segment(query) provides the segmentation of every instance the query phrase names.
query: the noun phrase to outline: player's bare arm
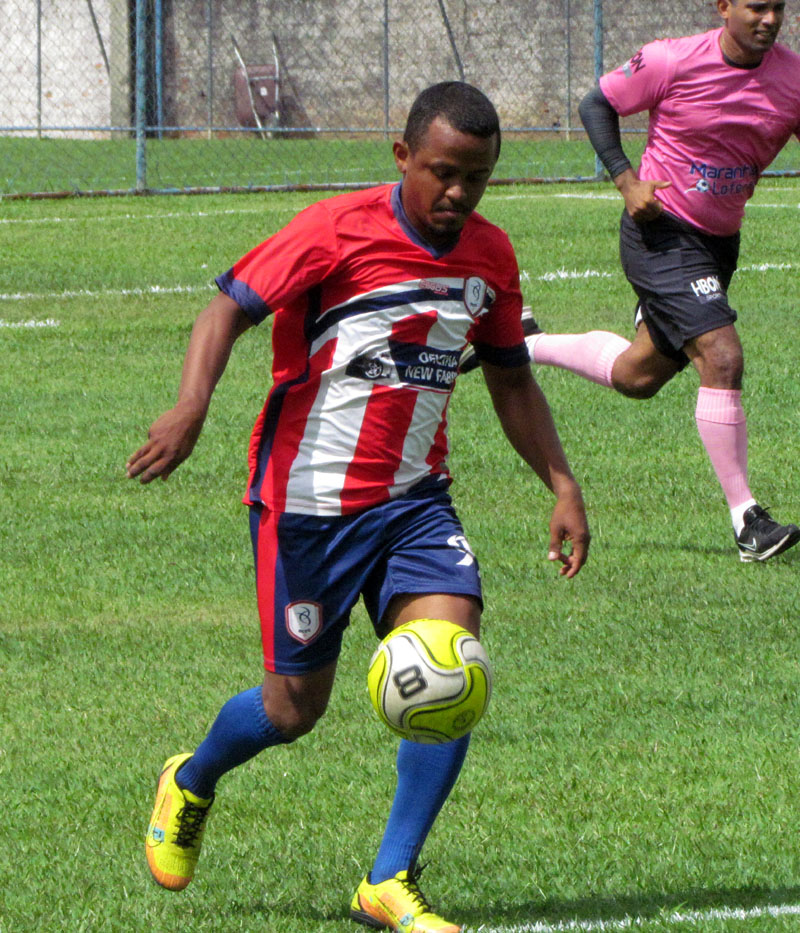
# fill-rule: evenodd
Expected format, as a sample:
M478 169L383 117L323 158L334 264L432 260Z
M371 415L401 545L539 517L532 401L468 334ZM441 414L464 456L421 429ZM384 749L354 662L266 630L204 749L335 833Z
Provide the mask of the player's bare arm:
M587 559L590 536L581 490L569 467L546 399L527 366L509 369L483 363L483 371L496 413L511 444L557 498L551 518L548 559L561 562L560 574L570 578L576 575ZM572 546L568 553L564 547L568 543Z
M224 371L235 341L251 326L251 322L232 299L220 292L195 321L184 362L177 404L155 421L148 432L148 441L130 457L126 464L127 476L131 478L139 477L141 483L147 483L160 476L164 481L191 454L202 429L214 389Z

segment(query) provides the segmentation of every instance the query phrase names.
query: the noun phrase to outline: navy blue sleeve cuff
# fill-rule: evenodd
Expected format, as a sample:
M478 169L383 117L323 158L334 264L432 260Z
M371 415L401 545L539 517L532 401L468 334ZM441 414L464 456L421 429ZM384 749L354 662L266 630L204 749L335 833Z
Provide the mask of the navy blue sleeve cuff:
M492 345L477 342L473 345L478 359L499 367L512 368L530 364L530 358L526 344L523 342L516 346L500 348Z
M215 279L216 284L222 292L234 300L254 324L260 324L272 311L262 298L247 285L234 277L233 268L229 270Z

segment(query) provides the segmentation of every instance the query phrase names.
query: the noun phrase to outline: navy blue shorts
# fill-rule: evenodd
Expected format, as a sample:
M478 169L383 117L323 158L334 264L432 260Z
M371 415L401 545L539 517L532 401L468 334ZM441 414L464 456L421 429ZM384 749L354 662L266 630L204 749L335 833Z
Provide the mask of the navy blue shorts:
M721 237L708 235L666 212L653 221L638 225L624 210L620 226L620 255L624 272L637 294L644 322L657 349L684 367L690 362L683 349L687 342L709 331L732 324L737 320L737 314L728 304L727 291L738 261L739 235Z
M441 593L472 596L482 603L480 572L447 492L428 487L353 515L325 517L273 512L261 506L251 506L250 523L256 570L257 594L266 670L284 674L303 674L336 661L351 610L361 595L378 637L386 634L382 620L389 602L395 595Z

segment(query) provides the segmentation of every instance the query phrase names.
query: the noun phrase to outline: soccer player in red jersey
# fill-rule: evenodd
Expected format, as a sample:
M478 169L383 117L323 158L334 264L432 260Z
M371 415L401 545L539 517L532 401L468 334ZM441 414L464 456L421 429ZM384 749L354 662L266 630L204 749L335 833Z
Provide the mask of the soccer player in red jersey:
M476 348L497 415L511 443L555 496L548 555L570 579L587 558L589 535L581 493L565 459L545 398L532 377L521 324L521 298L516 260L506 234L474 212L500 153L500 127L494 107L479 90L462 82L445 82L423 91L412 106L403 139L393 145L402 183L329 198L308 208L217 279L220 291L198 318L191 335L176 405L151 426L148 441L128 460L127 473L145 483L168 476L191 453L206 417L212 394L237 339L272 314L273 384L251 437L246 502L249 507L265 668L264 682L229 699L196 751L170 757L162 772L145 848L153 877L166 888L183 889L193 877L206 820L220 776L270 746L291 742L310 731L325 711L350 610L361 595L379 637L406 621L424 617L454 621L478 636L482 604L479 568L449 498L447 410L462 351L469 342ZM440 746L400 741L396 794L375 863L352 897L351 916L364 924L429 933L456 933L459 927L436 914L418 889L417 860L422 844L459 774L470 740L466 737Z
M632 343L612 333L558 334L532 333L526 340L534 363L562 367L632 398L648 399L691 361L700 376L695 423L727 500L740 559L762 562L800 541L800 527L776 523L752 496L747 475L748 438L742 396L743 352L726 292L737 264L742 213L762 172L800 126L800 57L775 41L784 15L784 0L716 0L723 27L698 35L649 43L621 67L605 75L581 103L580 112L591 142L625 201L619 237L623 269L638 297L635 338ZM639 169L634 171L620 144L619 117L649 110L648 140Z

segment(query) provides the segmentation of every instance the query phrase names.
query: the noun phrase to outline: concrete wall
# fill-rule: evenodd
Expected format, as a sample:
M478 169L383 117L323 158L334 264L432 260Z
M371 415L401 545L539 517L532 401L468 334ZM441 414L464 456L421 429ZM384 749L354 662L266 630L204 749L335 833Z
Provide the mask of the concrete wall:
M297 128L318 127L338 131L402 126L407 108L419 89L435 81L461 77L482 87L496 103L505 127L578 126L577 103L594 81L593 0L443 0L449 22L444 22L439 0L164 0L164 119L167 126L238 127L234 99L235 38L248 65L271 63L277 51L281 75L280 125ZM1 82L5 92L0 102L0 127L101 127L131 125L131 0L11 0L0 0ZM656 4L641 0L604 0L604 55L606 70L622 62L648 39L704 30L719 23L713 0L677 0ZM798 16L789 16L784 28L784 41L798 49ZM40 62L37 67L37 15L41 23Z
M594 81L593 0L445 0L448 24L443 19L438 0L389 0L387 21L384 3L379 0L254 0L211 3L210 33L207 0L172 1L169 5L167 32L170 36L172 58L167 96L170 122L191 125L212 121L218 125L235 124L231 79L236 63L231 36L235 37L248 64L260 64L272 59L273 38L279 51L285 105L280 120L286 125L336 128L383 127L386 95L389 125L402 125L409 104L420 89L433 82L462 76L481 87L492 97L506 126L550 126L576 120L576 103ZM606 62L613 66L628 58L648 38L703 30L717 22L712 1L682 0L657 5L606 0ZM384 75L384 56L388 56L388 81Z
M39 127L107 127L120 118L128 123L129 55L127 28L127 0L92 0L91 4L77 0L2 0L0 7L0 41L4 50L0 60L0 86L4 89L0 104L0 127L35 127L28 135L36 135ZM97 136L94 132L72 131L67 134L72 138ZM53 130L44 130L46 135L65 135Z

